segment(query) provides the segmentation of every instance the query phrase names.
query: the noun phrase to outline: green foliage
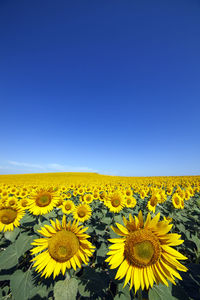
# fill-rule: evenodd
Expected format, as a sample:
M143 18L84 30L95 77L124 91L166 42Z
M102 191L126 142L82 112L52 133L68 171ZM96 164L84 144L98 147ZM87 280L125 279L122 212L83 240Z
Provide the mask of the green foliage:
M21 221L19 222L23 225L27 225L28 224L29 225L34 224L34 223L36 220L34 216L29 214L25 214Z
M127 300L131 299L131 295L129 290L129 286L127 284L126 287L123 288L124 283L119 283L118 286L117 291L118 289L117 294L114 298L114 300Z
M8 269L13 267L18 263L18 259L28 250L33 247L29 244L38 236L34 235L29 236L28 234L24 233L22 234L20 234L17 240L12 244L8 246L5 250L1 251L0 256L0 269Z
M74 278L67 279L67 277L65 280L56 282L56 283L54 287L54 296L55 300L75 300L78 290L78 281Z
M25 233L21 234L18 238L15 243L16 253L17 251L17 256L18 258L24 254L25 252L31 248L32 248L31 243L36 237L37 239L37 236L32 234L33 235L29 235Z
M31 292L34 287L34 284L32 276L32 271L30 270L24 272L21 270L17 270L11 277L10 281L10 285L12 293L14 296L15 300L29 300L30 298Z
M13 244L9 246L4 250L0 253L0 270L4 269L8 269L13 267L14 266L18 263L18 256L16 252L16 248L14 244Z
M164 285L160 284L158 285L154 285L153 288L150 289L148 294L149 298L149 300L175 300L178 298L173 297L171 293L171 285L168 287Z
M14 242L16 238L20 232L20 230L18 227L16 228L12 231L7 231L4 233L4 237L8 240L12 242Z

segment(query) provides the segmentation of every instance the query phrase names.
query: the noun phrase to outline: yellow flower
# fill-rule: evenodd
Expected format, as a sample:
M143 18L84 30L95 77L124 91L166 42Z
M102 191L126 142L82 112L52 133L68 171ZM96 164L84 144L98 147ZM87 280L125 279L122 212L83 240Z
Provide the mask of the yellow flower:
M74 201L69 200L65 200L67 201L64 201L61 207L63 213L68 214L72 213L73 209L74 211L75 205L73 202Z
M134 208L136 206L137 202L135 198L131 196L132 197L126 197L125 199L126 203L125 201L126 204L126 207Z
M23 198L19 200L19 206L24 209L28 209L29 205L29 199L27 198Z
M36 193L31 194L31 195L29 199L29 211L35 215L41 215L46 214L53 210L54 207L56 206L59 199L59 197L57 193L51 189L40 189L35 192Z
M62 224L56 219L56 222L50 220L52 226L48 225L44 225L38 232L45 237L44 238L40 238L33 241L31 245L37 246L31 250L31 255L38 254L30 261L34 261L33 267L36 267L36 271L39 272L43 271L41 276L50 277L52 273L54 279L61 271L64 276L66 269L74 268L72 269L76 270L77 266L81 268L82 263L88 264L90 255L91 257L95 247L87 240L90 236L84 233L87 229L82 226L78 226L78 222L73 221L73 224L70 220L67 224L66 221L66 217L63 215ZM39 254L37 253L42 252Z
M155 193L154 195L153 193L150 199L147 204L148 209L154 213L155 213L155 210L156 206L161 198L161 195L159 193Z
M5 206L1 206L0 211L0 231L10 231L14 230L14 227L18 227L20 225L19 221L21 220L25 213L25 211L19 207L15 206L13 207Z
M93 201L93 195L91 194L86 194L84 195L83 195L81 200L84 202L89 204L90 203Z
M73 217L77 220L81 222L87 221L91 216L92 211L90 206L88 204L84 203L83 204L79 204L78 206L74 208L73 213Z
M158 213L152 220L149 212L145 224L143 220L142 212L140 211L137 217L134 218L129 214L129 220L124 219L125 227L117 222L117 228L111 227L115 233L116 233L122 237L108 240L114 244L109 247L110 251L106 254L109 256L106 260L109 264L111 269L119 267L115 278L120 280L125 277L124 287L130 280L130 290L134 284L135 292L141 287L142 289L152 287L155 281L158 285L159 282L168 286L168 280L175 284L175 277L182 279L177 270L186 272L187 268L181 264L178 260L187 259L186 257L171 247L179 245L183 243L183 240L178 239L182 236L174 233L168 234L172 226L168 220L159 221L160 213Z
M16 197L12 196L13 197L8 197L7 201L6 202L6 206L10 207L14 207L18 206L18 199Z
M174 193L174 195L172 197L172 202L174 207L178 209L182 208L181 207L181 202L182 198L180 197L178 193Z
M167 187L167 193L166 191L167 195L171 195L173 191L173 187L172 186L168 186L170 187Z
M71 197L71 193L69 192L67 192L66 197L68 199L72 198Z
M117 192L109 193L108 195L105 199L104 202L107 207L108 207L111 212L117 213L121 211L125 205L125 198L123 194L119 192L115 191Z
M96 200L99 199L100 195L98 190L94 190L92 194L93 194L93 198Z
M78 195L83 195L85 191L86 190L82 187L79 187L77 191Z
M133 191L130 189L126 189L124 192L125 196L127 197L131 197L133 195Z
M191 197L191 195L189 191L187 190L185 190L184 198L185 200L189 200Z

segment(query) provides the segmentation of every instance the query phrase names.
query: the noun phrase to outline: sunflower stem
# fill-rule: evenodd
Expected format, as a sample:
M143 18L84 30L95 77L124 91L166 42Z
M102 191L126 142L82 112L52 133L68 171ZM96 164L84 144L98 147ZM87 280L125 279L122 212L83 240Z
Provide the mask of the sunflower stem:
M39 215L38 222L39 225L43 224L42 223L42 215Z
M138 291L138 300L142 300L142 290L141 287Z
M66 279L69 280L70 278L70 276L69 272L66 272Z

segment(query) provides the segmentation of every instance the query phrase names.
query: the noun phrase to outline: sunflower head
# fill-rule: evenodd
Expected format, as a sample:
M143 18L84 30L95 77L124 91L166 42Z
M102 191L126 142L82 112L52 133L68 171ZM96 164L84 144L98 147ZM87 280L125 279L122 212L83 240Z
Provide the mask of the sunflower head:
M172 197L172 202L174 207L178 209L180 209L182 204L181 201L182 199L178 193L175 193Z
M75 219L81 222L87 221L91 216L92 211L90 206L88 204L84 203L82 204L81 204L74 208L73 213L74 219Z
M35 215L40 215L45 214L51 211L57 204L59 200L59 196L52 188L46 189L42 188L31 194L30 198L29 199L29 211Z
M93 200L93 195L91 194L85 194L84 196L83 194L82 201L86 203L91 203Z
M73 209L74 211L75 206L74 202L70 200L66 200L65 202L64 200L62 205L61 208L63 212L63 213L68 214L72 213Z
M126 201L125 200L125 196L121 193L117 191L117 192L110 193L106 198L104 202L107 207L108 207L111 212L117 213L122 210L125 205Z
M32 245L36 246L31 250L32 255L37 255L30 261L34 261L34 266L38 272L43 271L41 275L46 277L50 277L52 273L54 279L61 271L64 276L66 269L73 268L75 271L77 267L81 268L82 263L88 264L90 255L91 257L95 247L87 240L90 237L84 232L88 229L82 226L78 226L78 222L75 221L66 223L66 217L63 215L62 224L57 220L55 222L51 220L51 225L46 225L37 231L44 237L39 239L34 240Z
M13 206L15 207L9 206L1 206L0 211L0 231L11 231L15 228L13 227L17 227L21 224L19 222L22 217L23 217L25 213L23 209L22 209L18 206Z
M130 196L132 197L126 197L125 200L126 198L125 203L126 207L134 208L136 206L137 202L137 201L134 197Z
M12 196L13 197L8 197L6 203L6 205L10 207L14 207L18 206L18 199L16 197Z
M19 203L20 207L21 207L25 209L27 209L29 205L29 201L28 200L30 199L26 198L22 198L22 200L21 198Z
M167 279L168 280L175 284L174 277L181 278L177 270L183 271L187 271L186 267L179 263L178 259L187 259L186 257L171 247L182 244L184 240L180 240L180 235L172 233L168 234L168 233L172 227L171 220L166 218L162 221L159 221L160 213L158 213L152 220L149 212L145 223L143 219L141 210L136 218L129 214L129 220L123 218L125 226L126 227L116 222L117 228L113 227L111 228L122 238L110 239L109 241L114 244L110 246L110 250L107 254L109 257L105 260L110 264L110 268L115 268L119 267L115 278L121 279L125 277L124 287L130 280L130 290L134 284L135 292L141 287L142 289L152 287L154 282L168 285Z

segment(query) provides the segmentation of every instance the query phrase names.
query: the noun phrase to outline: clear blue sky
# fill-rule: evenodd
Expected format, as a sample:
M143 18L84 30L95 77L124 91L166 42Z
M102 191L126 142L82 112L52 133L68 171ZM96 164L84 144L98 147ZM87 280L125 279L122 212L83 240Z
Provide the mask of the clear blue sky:
M94 171L103 174L125 175L129 176L184 175L200 174L200 0L132 0L128 1L106 0L76 0L72 1L62 0L57 1L49 0L0 0L0 174L63 171Z

